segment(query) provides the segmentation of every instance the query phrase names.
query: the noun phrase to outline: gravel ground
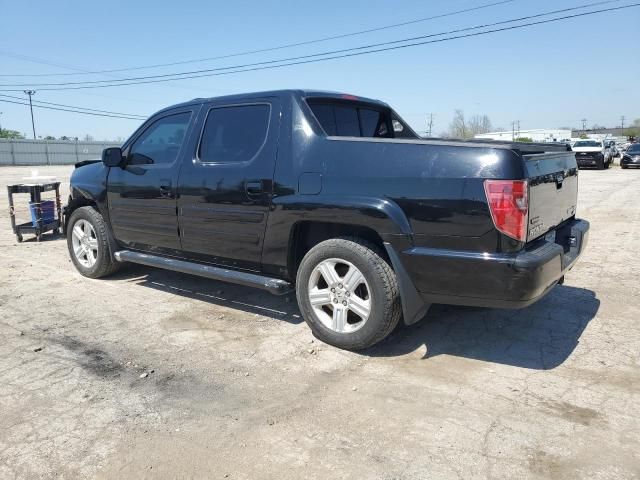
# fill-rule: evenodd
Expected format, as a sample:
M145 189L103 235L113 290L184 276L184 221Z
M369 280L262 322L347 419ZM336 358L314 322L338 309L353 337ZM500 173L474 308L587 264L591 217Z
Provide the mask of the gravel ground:
M71 265L64 238L51 238L17 244L5 218L0 241L0 478L188 478L273 479L624 478L640 478L640 281L637 241L640 236L640 171L616 169L580 172L579 215L591 221L590 246L564 283L537 304L519 312L435 306L424 320L412 327L399 330L380 346L358 354L337 350L314 339L300 317L293 296L281 298L250 289L135 265L106 280L83 279ZM0 167L0 188L29 174L29 168ZM40 167L39 171L68 183L69 167ZM0 209L8 211L4 195Z

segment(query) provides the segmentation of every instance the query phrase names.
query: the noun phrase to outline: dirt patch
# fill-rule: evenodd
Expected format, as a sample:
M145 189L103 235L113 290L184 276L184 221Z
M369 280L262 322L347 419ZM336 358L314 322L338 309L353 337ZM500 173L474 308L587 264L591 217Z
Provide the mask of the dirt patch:
M84 370L91 374L101 378L107 378L118 377L124 368L120 362L112 357L109 353L101 349L70 337L64 337L57 339L48 339L51 343L59 345L75 354L76 361Z
M585 426L588 426L597 421L603 421L603 415L599 412L590 408L580 407L567 402L557 402L547 401L543 403L544 407L550 411L555 415L560 417L570 422Z

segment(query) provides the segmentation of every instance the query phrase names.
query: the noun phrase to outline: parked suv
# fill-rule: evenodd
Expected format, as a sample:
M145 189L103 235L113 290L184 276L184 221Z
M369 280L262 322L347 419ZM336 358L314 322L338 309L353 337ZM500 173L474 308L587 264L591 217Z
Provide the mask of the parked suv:
M577 141L573 146L577 163L579 167L595 167L599 169L603 169L608 168L613 161L613 157L611 149L602 140L596 140L586 139Z
M385 338L403 318L407 325L422 318L432 303L518 308L535 302L561 281L586 246L589 224L575 217L578 182L575 156L566 145L421 139L386 103L362 97L315 91L279 91L194 100L164 109L151 117L119 148L106 148L101 161L79 163L71 178L71 194L65 211L68 247L74 266L86 277L99 278L112 273L125 261L261 288L279 295L295 289L301 313L316 336L330 344L349 349L365 348Z
M620 162L621 168L625 169L631 167L640 167L640 143L636 143L630 145L626 150Z

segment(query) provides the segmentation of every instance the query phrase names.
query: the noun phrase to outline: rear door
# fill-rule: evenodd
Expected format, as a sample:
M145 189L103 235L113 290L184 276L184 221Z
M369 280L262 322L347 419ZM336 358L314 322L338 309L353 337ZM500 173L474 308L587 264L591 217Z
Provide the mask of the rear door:
M183 254L193 259L250 270L260 270L263 240L273 189L273 179L280 126L280 101L275 98L262 98L235 104L211 103L204 106L199 127L200 137L192 159L185 163L180 173L178 188L178 212Z
M529 155L524 155L529 185L529 220L527 241L534 240L575 215L576 210L578 187L578 172L574 152L560 152Z
M125 168L111 168L108 177L107 191L110 220L116 238L130 248L141 250L178 250L180 246L176 207L177 181L181 160L185 153L185 143L188 141L192 123L200 106L193 106L162 113L152 118L139 130L123 151L126 161Z

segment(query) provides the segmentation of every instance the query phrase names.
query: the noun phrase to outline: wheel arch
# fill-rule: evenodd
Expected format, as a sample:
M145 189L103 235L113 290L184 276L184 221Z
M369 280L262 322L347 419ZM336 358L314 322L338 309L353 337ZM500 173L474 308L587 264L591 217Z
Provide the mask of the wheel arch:
M91 206L99 210L97 207L97 203L93 197L82 190L72 186L70 195L69 195L67 203L64 208L63 214L64 212L63 232L66 236L68 222L74 211L81 207L87 206Z
M342 237L356 237L367 241L377 246L382 254L386 256L386 251L384 247L384 241L378 232L372 228L366 226L350 224L338 222L332 222L313 220L302 220L297 222L292 226L289 237L288 260L288 267L290 278L295 278L301 261L308 251L318 244L328 239Z
M111 227L108 214L105 215L104 208L100 208L100 203L90 195L79 189L73 187L67 204L64 209L64 213L63 232L66 237L69 221L74 212L83 207L91 207L95 209L97 213L101 215L105 224L108 242L109 252L112 261L116 261L115 254L118 250L118 245Z

